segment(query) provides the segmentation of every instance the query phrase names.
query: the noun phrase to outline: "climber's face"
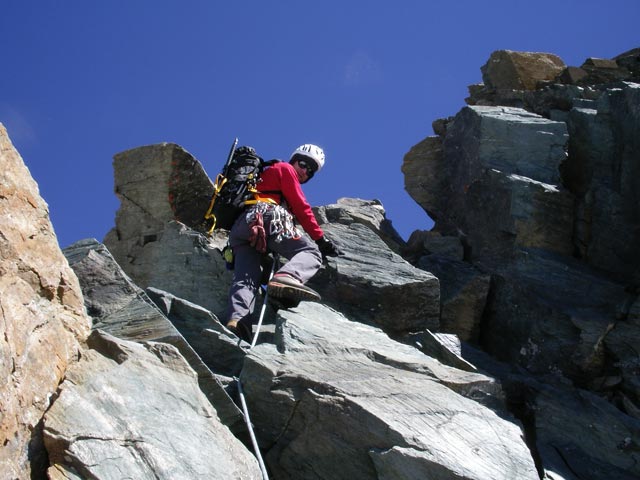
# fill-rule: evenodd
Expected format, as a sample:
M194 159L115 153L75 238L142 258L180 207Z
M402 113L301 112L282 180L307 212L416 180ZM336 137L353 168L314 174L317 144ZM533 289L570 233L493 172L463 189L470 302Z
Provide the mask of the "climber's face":
M315 171L315 164L311 161L303 160L299 160L293 163L294 168L296 171L299 180L301 184L306 182L311 179L314 175Z

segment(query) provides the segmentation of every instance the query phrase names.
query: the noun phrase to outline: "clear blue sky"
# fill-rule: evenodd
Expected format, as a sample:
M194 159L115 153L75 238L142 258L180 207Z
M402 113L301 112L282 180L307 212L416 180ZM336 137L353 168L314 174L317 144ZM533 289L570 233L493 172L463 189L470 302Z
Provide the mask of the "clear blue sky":
M382 200L389 218L404 238L417 229L431 229L432 221L405 192L401 165L404 154L415 144L432 134L431 122L438 118L455 115L464 105L468 85L481 82L480 68L495 49L550 52L558 55L569 65L580 66L587 57L609 58L640 45L640 0L440 1L348 1L260 0L242 1L192 0L0 0L0 118L47 200L61 247L90 236L102 240L113 224L119 203L113 192L112 156L133 147L167 141L179 144L201 161L212 179L219 171L234 136L256 148L265 158L286 158L300 142L321 144L327 152L326 169L304 188L312 205L329 204L344 196Z

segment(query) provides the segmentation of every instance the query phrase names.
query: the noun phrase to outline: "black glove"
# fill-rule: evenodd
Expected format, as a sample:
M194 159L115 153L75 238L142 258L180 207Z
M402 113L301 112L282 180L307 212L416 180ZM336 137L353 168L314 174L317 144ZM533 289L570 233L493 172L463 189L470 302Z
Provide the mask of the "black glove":
M323 236L320 239L316 240L316 242L323 257L329 256L334 257L340 255L341 253L337 246L334 243Z

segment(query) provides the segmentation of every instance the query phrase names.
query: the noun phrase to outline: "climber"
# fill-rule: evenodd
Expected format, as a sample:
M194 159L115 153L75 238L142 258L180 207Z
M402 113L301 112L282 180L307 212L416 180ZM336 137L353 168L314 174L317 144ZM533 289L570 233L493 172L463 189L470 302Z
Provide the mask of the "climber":
M269 251L289 259L273 276L267 285L268 295L273 298L296 302L303 300L319 301L320 295L304 284L320 269L323 257L336 256L340 253L335 244L324 236L324 232L318 224L300 185L307 182L323 167L325 160L324 150L315 145L305 144L295 149L288 163L278 162L263 170L258 185L258 202L247 207L230 229L229 243L234 255L234 274L229 296L226 327L243 340L250 341L252 332L252 312L260 286L262 257ZM301 232L294 223L294 218L300 224L311 240Z

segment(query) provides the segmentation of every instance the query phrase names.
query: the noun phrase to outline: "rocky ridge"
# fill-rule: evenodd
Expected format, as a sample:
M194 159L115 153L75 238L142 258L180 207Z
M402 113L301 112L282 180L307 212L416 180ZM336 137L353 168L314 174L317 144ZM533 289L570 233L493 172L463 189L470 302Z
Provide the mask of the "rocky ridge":
M640 476L639 260L633 246L640 232L635 185L640 163L639 51L632 51L610 60L589 59L580 68L568 67L555 55L499 50L482 69L483 84L470 87L469 104L454 117L434 121L434 135L413 146L402 162L406 189L435 221L433 231L416 231L406 243L395 231L377 200L344 199L315 209L317 219L345 254L327 262L312 282L324 300L285 310L270 305L256 348L239 341L221 325L230 276L220 255L227 233L203 234L200 222L213 186L198 161L177 144L160 144L133 149L114 156L115 191L121 202L114 227L101 242L88 238L60 252L38 191L3 129L0 133L4 174L2 185L2 315L6 326L2 373L12 387L3 391L1 470L6 478L199 478L263 478L240 407L243 392L266 467L272 478L632 479ZM44 383L37 378L52 367L57 374ZM14 291L26 294L13 302Z

